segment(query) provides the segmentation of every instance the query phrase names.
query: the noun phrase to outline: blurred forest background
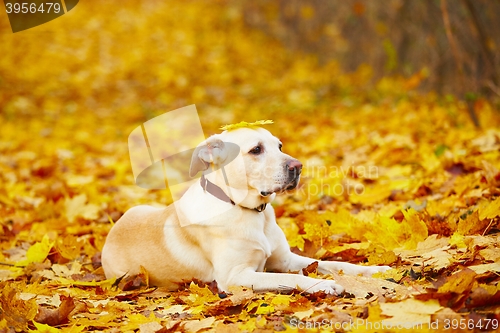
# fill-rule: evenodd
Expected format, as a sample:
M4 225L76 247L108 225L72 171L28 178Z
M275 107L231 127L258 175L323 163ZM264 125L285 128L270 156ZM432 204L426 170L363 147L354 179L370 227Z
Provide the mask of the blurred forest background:
M245 22L253 27L257 27L277 38L291 49L316 54L321 62L337 59L345 71L354 71L361 65L370 65L373 69L375 79L390 74L409 76L419 72L427 78L419 87L424 91L432 90L442 94L448 93L492 96L500 97L499 80L500 58L497 53L500 42L500 2L483 0L462 0L458 1L436 0L413 1L391 0L382 2L353 0L339 1L305 0L273 1L260 0L243 2Z
M500 3L496 1L478 0L463 0L457 1L435 0L413 1L391 0L382 2L351 0L343 1L299 0L265 1L244 1L245 22L275 36L289 48L316 54L321 62L336 58L345 71L354 71L361 65L369 65L373 68L375 79L390 74L409 76L420 71L429 78L420 86L425 91L433 90L439 93L478 94L500 96L498 46L500 42Z
M244 2L244 19L249 26L256 27L275 37L290 49L315 54L321 63L336 59L343 70L349 72L368 65L373 72L373 79L377 80L387 75L400 75L408 77L417 73L422 81L417 80L420 92L434 91L440 94L454 94L470 103L480 96L500 98L500 59L498 51L500 37L500 2L484 0L475 1L471 0L454 1L440 0L411 1L393 0L381 2L352 0L340 1L306 0L276 1L258 0ZM469 111L474 122L479 125L473 107L469 105Z

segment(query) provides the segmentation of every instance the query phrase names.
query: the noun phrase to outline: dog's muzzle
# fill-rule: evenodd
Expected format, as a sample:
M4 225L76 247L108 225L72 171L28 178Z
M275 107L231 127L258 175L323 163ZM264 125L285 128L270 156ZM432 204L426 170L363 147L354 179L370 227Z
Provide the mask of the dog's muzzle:
M287 161L285 165L286 182L285 182L284 186L271 190L265 191L261 191L260 194L265 197L270 195L276 192L283 192L287 191L292 190L298 185L300 178L301 171L303 166L301 162L295 159Z

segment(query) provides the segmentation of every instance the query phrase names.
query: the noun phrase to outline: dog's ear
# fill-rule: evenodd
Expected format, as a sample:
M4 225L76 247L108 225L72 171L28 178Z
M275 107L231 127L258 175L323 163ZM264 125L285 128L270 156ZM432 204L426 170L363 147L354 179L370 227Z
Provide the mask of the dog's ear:
M214 166L219 167L226 161L228 156L225 143L216 137L211 137L204 142L194 150L191 160L190 169L189 173L190 177L194 177L199 171L204 171L209 168L210 164L214 164Z

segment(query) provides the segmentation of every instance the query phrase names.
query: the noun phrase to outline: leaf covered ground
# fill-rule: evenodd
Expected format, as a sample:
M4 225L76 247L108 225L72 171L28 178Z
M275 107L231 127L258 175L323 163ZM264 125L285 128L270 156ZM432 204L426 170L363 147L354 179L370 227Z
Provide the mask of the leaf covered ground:
M275 40L243 25L241 8L225 1L147 2L122 1L101 3L81 3L68 14L45 25L13 35L6 19L0 21L2 48L0 63L0 323L1 331L78 332L89 331L198 332L214 328L218 331L294 331L301 329L366 332L399 331L405 325L416 331L492 331L500 325L500 113L493 103L479 99L473 105L483 127L476 130L466 113L467 104L449 96L416 93L419 82L432 73L372 81L372 68L363 65L350 74L342 73L335 62L318 64L313 56L294 53L281 47ZM287 196L279 197L274 204L278 220L295 252L321 259L390 266L394 269L372 278L331 275L348 290L340 297L294 291L288 294L260 293L237 287L228 295L217 294L215 286L187 281L184 289L174 293L148 285L147 271L130 279L106 280L100 265L100 253L109 229L129 207L143 203L165 205L171 202L168 191L144 190L134 185L127 148L127 135L141 123L162 113L196 103L206 135L216 133L221 125L272 118L275 124L265 126L283 141L285 152L300 159L305 166L299 189ZM307 267L303 273L317 277L314 267Z

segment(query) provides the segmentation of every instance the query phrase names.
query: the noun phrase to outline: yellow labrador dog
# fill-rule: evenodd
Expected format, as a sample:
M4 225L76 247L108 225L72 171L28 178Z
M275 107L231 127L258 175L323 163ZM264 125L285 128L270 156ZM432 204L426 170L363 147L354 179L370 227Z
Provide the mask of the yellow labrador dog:
M142 265L148 272L151 284L176 290L179 283L195 278L207 282L216 281L221 291L227 291L230 286L246 286L258 291L267 291L296 288L310 293L320 291L332 294L340 294L344 289L332 280L318 279L288 272L300 271L316 260L300 256L291 252L284 234L276 222L273 207L269 204L277 194L295 188L299 181L302 163L281 151L281 142L264 128L248 127L228 131L212 136L198 146L193 155L190 170L192 176L203 170L201 179L190 186L182 198L166 208L156 208L144 205L131 208L121 218L110 231L102 252L102 264L107 278L138 274ZM390 269L386 266L361 266L341 262L319 261L318 272L325 274L341 270L346 274L367 275Z

